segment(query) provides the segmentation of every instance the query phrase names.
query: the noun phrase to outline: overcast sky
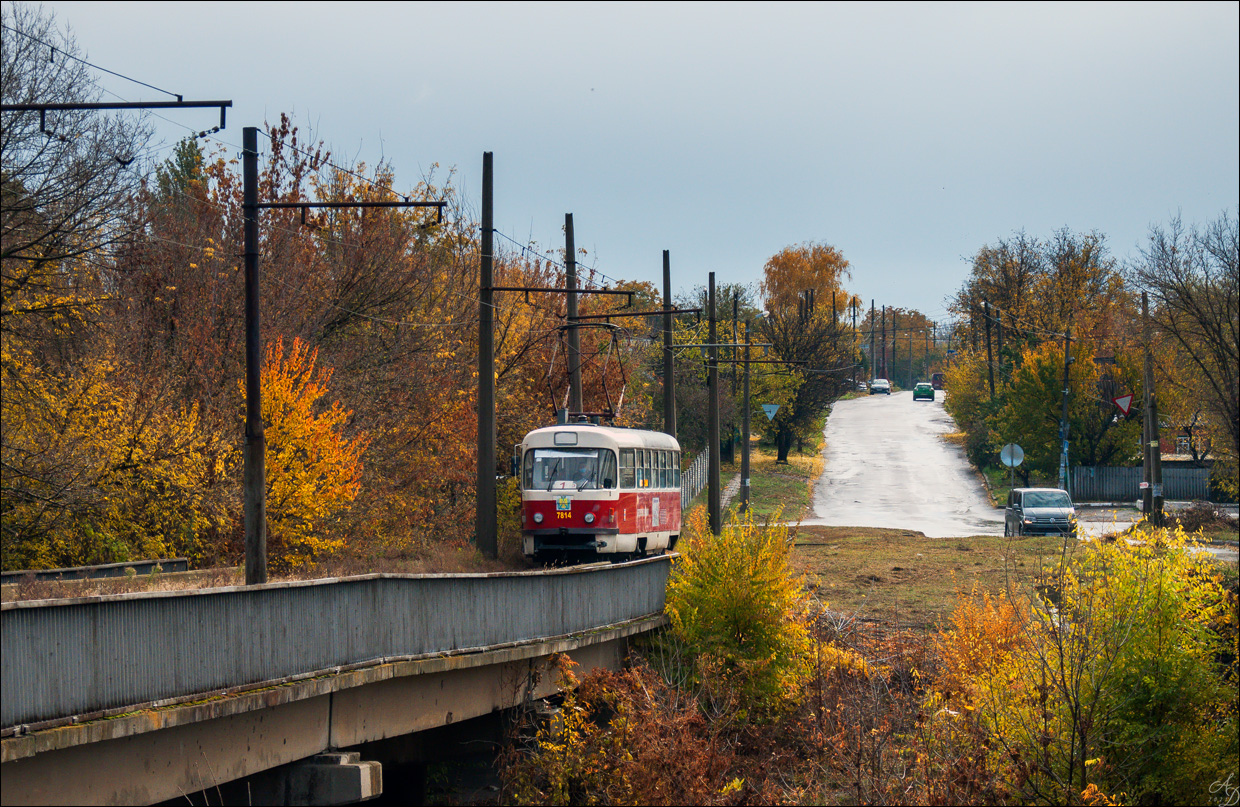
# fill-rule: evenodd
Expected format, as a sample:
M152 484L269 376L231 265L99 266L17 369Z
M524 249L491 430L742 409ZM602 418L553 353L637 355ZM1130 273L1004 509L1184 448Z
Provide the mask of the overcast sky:
M50 2L93 63L197 100L232 99L223 141L238 146L242 129L290 113L346 159L390 159L402 187L411 187L433 163L457 169L456 182L477 210L483 151L495 152L495 226L511 237L560 248L564 213L574 213L577 243L608 276L661 281L661 251L670 249L676 289L702 284L713 269L721 282L756 283L768 258L787 245L813 240L836 245L853 265L850 288L868 301L910 307L945 320L944 298L960 287L976 249L1019 228L1041 238L1062 227L1104 232L1116 257L1131 255L1150 227L1180 212L1186 222L1206 222L1240 202L1240 4L1195 4L680 4L124 3ZM163 96L105 75L101 85L128 100L161 100ZM214 125L211 112L173 114L194 131ZM185 131L164 126L161 133L169 145Z

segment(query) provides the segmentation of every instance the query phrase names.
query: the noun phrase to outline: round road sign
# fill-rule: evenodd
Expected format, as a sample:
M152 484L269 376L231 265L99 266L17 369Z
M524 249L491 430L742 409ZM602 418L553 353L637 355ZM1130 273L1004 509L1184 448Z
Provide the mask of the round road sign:
M1008 467L1014 467L1018 466L1023 462L1024 454L1023 450L1018 444L1010 443L1003 446L1000 453L1001 462Z

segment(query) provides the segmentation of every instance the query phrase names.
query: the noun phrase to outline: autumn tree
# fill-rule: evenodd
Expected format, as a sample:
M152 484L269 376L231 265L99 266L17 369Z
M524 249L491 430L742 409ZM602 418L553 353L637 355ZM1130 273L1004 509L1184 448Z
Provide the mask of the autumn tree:
M139 224L129 213L141 179L135 163L150 132L131 116L110 115L91 110L48 112L44 130L40 113L4 111L0 127L0 322L5 332L19 332L63 349L79 324L98 317L94 305L106 293L96 270L105 252ZM5 104L32 103L84 103L98 101L101 93L70 35L59 28L52 13L17 2L3 5L0 57L0 96Z
M1200 431L1218 435L1217 448L1230 467L1226 480L1232 494L1236 491L1235 470L1240 448L1240 296L1240 267L1237 216L1226 211L1205 227L1185 227L1178 216L1166 226L1153 226L1137 261L1128 269L1134 282L1150 292L1151 315L1158 332L1158 340L1168 354L1168 363L1180 370L1164 377L1197 402L1202 413L1190 420Z
M1099 364L1094 361L1094 345L1077 341L1071 348L1073 361L1069 367L1069 464L1087 466L1126 465L1138 459L1141 424L1138 413L1120 414L1104 391L1109 381L1126 389L1140 390L1141 359L1135 351L1115 358L1115 364ZM1026 461L1020 472L1027 482L1030 471L1051 475L1060 462L1059 427L1063 403L1063 348L1060 342L1048 341L1037 347L1025 349L990 426L990 449L996 453L1003 444L1014 442L1025 448Z
M839 285L848 277L848 263L833 246L818 244L804 244L783 250L768 261L762 286L766 301L766 316L763 321L762 336L771 343L774 356L790 363L790 370L801 379L788 404L780 409L774 421L777 462L785 462L794 443L807 439L819 426L830 404L851 386L852 372L859 359L858 343L854 333L841 319L850 298Z
M370 439L367 434L345 434L351 413L338 402L324 403L333 371L317 367L318 352L294 338L286 355L282 338L267 346L262 369L262 404L266 447L266 473L269 550L273 565L278 569L298 566L340 549L345 543L337 522L339 515L359 494L362 476L362 456Z

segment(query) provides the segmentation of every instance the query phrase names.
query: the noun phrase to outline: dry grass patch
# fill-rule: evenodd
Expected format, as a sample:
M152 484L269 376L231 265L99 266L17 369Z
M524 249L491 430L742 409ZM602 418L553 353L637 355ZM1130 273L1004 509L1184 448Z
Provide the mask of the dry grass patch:
M1052 537L1009 538L986 536L955 538L928 538L920 532L877 528L802 526L795 530L796 547L791 560L794 569L813 578L811 583L831 610L894 625L929 629L947 617L956 605L956 592L974 589L996 592L1011 584L1035 582L1042 570L1057 562L1065 547L1063 539ZM1067 551L1074 551L1080 544L1070 540Z
M794 521L805 517L810 511L812 500L811 493L813 483L822 475L823 463L822 453L806 454L789 454L788 464L777 464L775 450L763 448L751 451L751 506L758 521L782 511L782 519Z

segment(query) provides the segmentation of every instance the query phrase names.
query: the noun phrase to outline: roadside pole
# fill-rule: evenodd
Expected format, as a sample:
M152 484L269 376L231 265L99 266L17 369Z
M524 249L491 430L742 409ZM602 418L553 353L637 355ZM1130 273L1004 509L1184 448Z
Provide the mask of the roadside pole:
M985 322L985 342L987 357L988 374L990 398L993 399L995 394L994 371L993 357L991 347L991 321L989 305L988 301L983 301ZM1066 384L1066 374L1065 376L1065 386Z
M715 273L710 271L708 294L709 318L708 379L709 392L708 419L708 508L711 532L715 535L719 535L722 529L720 475L720 447L719 398L717 362L718 351L717 344L716 301Z
M1157 406L1154 388L1152 351L1147 292L1142 291L1142 304L1144 355L1143 380L1143 460L1142 513L1153 526L1163 526L1163 506L1160 440L1157 416Z
M1063 396L1060 427L1061 450L1058 479L1058 487L1066 491L1068 482L1068 458L1069 436L1068 411L1070 390L1069 379L1069 367L1072 361L1070 353L1070 335L1072 316L1070 311L1064 336Z
M876 317L875 312L875 301L872 297L871 308L870 329L869 380L872 380L877 377L878 364L876 351L875 332L874 326Z
M663 290L664 312L663 316L664 384L664 431L675 439L677 430L675 398L673 342L673 323L671 311L671 289L670 254L668 250L663 250Z
M750 499L750 435L751 431L750 410L750 323L747 319L745 323L745 337L743 383L742 441L741 464L740 508L742 513L748 511Z

